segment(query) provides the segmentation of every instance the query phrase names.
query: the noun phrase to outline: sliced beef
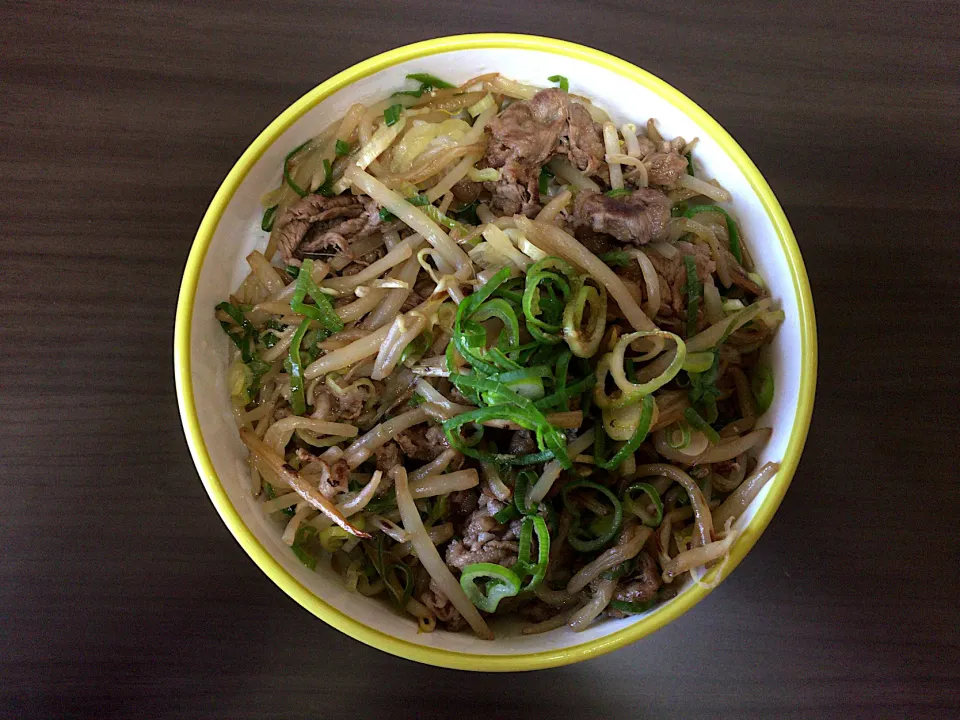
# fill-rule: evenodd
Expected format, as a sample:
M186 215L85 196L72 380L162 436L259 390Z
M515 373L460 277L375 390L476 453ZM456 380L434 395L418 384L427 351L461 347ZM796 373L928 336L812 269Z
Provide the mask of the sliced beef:
M641 188L622 197L613 197L591 191L578 192L574 205L573 222L575 228L609 235L622 243L640 245L667 237L671 202L662 192L649 188Z
M615 599L625 602L642 603L654 599L661 584L661 579L656 562L645 549L637 557L637 568L633 576L620 583L615 594Z
M723 254L728 268L730 272L730 278L733 284L758 297L765 297L767 293L766 289L754 282L747 274L746 270L737 262L735 257L721 244L721 251Z
M534 435L530 430L522 429L513 432L510 439L507 453L519 455L524 455L537 452L538 448Z
M395 442L389 441L375 451L375 455L376 469L380 470L386 473L395 466L399 465L401 456L400 449Z
M667 186L673 185L687 169L687 159L675 151L669 152L655 152L646 159L648 180L651 185Z
M458 611L437 585L432 578L429 584L429 589L420 594L420 601L436 615L438 621L443 622L448 630L455 631L464 627L466 623Z
M320 195L308 195L287 209L277 221L276 229L279 250L285 262L300 260L314 255L327 256L333 253L343 253L349 255L349 246L353 240L368 236L381 224L377 204L369 198L350 195L327 197Z
M656 252L648 252L647 254L658 275L661 279L661 315L665 306L669 306L673 312L678 314L686 309L687 301L686 284L687 280L684 256L689 254L694 257L698 278L703 283L713 284L712 275L716 267L707 248L686 242L678 242L675 246L680 252L668 259Z
M457 182L451 189L455 199L459 202L469 205L477 200L483 187L482 183L472 181L466 178Z
M485 156L490 167L503 167L509 163L539 169L556 151L561 134L564 130L568 117L569 100L566 94L556 88L539 92L529 101L514 102L488 124L491 136Z
M330 499L348 490L350 468L346 461L341 459L331 464L327 463L303 448L298 448L296 453L302 464L304 471L319 475L317 486L321 494Z
M480 494L477 509L468 516L461 530L461 538L455 538L449 543L446 553L446 562L450 567L461 570L467 565L478 562L490 562L510 567L517 561L518 545L515 540L506 540L505 537L517 537L511 526L498 524L493 515L505 506L504 504L485 494Z
M318 386L314 401L314 411L311 416L316 419L332 422L348 422L358 419L364 410L364 404L370 393L370 388L362 386L358 387L354 386L348 387L341 393L337 393L326 386Z
M597 174L604 165L605 149L601 131L588 112L582 105L575 103L569 103L569 118L567 128L561 136L560 148L562 152L566 154L572 164L589 176Z
M442 427L438 425L427 427L421 424L400 432L394 437L404 455L413 459L428 462L433 460L450 446Z
M492 193L491 207L501 215L524 214L532 217L540 208L538 186L540 168L557 152L564 152L578 168L589 174L595 174L602 165L604 154L601 134L583 106L572 102L568 94L556 88L541 91L528 101L514 102L489 123L491 136L484 161L485 166L502 169L500 181L484 183L484 187Z

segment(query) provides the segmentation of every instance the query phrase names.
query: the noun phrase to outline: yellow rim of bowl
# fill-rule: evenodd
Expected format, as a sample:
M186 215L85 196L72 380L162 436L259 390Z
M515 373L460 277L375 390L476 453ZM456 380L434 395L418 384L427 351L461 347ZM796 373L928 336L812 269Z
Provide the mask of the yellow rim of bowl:
M568 664L595 657L631 643L670 623L702 600L710 591L700 586L692 587L655 612L610 635L572 647L520 655L478 655L422 646L389 635L358 621L326 603L300 583L274 559L243 522L217 476L202 435L194 399L190 366L191 330L195 294L205 255L224 210L252 166L283 132L312 107L348 85L393 65L447 52L470 49L508 48L541 51L582 60L619 74L651 90L690 116L722 147L748 179L773 224L790 267L799 313L802 360L798 405L789 442L778 473L761 507L734 545L723 577L727 578L761 536L781 502L795 472L808 431L814 402L817 362L815 317L809 282L796 240L780 205L762 175L740 146L712 117L683 94L655 76L619 58L591 48L551 38L514 34L474 34L439 38L401 47L368 59L332 77L302 97L270 124L241 156L220 187L202 221L188 258L178 300L174 344L176 390L187 441L204 485L221 518L253 561L282 589L305 608L340 631L364 643L403 658L443 667L481 671L524 671Z

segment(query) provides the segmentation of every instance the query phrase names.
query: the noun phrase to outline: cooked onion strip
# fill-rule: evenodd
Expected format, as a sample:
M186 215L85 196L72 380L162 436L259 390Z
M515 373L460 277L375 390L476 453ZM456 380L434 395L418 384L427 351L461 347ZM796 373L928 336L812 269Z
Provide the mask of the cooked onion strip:
M423 482L426 478L438 475L444 471L458 455L458 451L451 449L446 449L432 461L408 473L408 479L411 485L418 485Z
M647 301L642 308L649 318L654 319L659 312L661 305L660 280L658 275L652 263L649 258L643 250L638 250L636 256L642 272L646 288Z
M745 435L709 448L702 454L690 461L697 464L704 464L720 462L730 460L747 451L767 441L772 434L772 428L760 428Z
M307 417L297 416L288 416L273 423L267 431L263 439L264 443L279 455L283 455L283 450L288 443L294 431L299 428L306 429L318 435L326 435L354 437L358 434L358 428L351 424L324 421Z
M696 567L702 566L719 559L727 555L738 534L736 531L731 531L721 540L713 542L681 552L662 566L662 578L665 583L670 583L679 575Z
M713 514L713 522L718 527L724 527L729 519L737 520L756 497L767 482L776 474L780 467L779 463L767 463L738 486Z
M395 483L397 502L404 529L408 534L414 552L424 568L438 587L481 639L492 640L494 636L476 608L469 599L429 538L410 492L406 470L398 465L389 472Z
M608 164L611 188L616 190L624 187L622 170L620 165L616 158L622 155L617 130L612 122L605 122L602 127L603 140L605 145L606 159Z
M538 214L536 220L540 222L553 222L564 208L568 205L572 198L572 193L568 190L563 190L550 200Z
M636 477L644 477L653 475L666 477L680 484L686 491L693 509L696 523L697 536L694 542L694 546L702 545L712 541L714 524L706 499L696 482L685 472L676 467L663 463L655 463L639 466L636 471Z
M765 298L754 303L740 311L711 326L687 341L687 352L698 352L708 350L717 345L724 336L728 336L754 318L759 313L769 308L772 302L772 298Z
M369 538L370 535L357 528L347 521L341 511L328 499L321 494L318 489L308 483L279 456L274 452L248 428L240 428L240 438L248 448L271 472L288 485L313 507L321 512L346 531L358 537Z
M527 500L531 503L538 503L543 500L559 476L562 468L559 462L555 459L548 462L544 467L543 473L528 493ZM573 457L592 446L594 439L594 429L591 428L567 445L567 454Z
M718 202L730 202L732 197L728 191L722 188L688 174L682 174L677 181L678 186L687 188Z
M398 433L426 420L426 414L420 407L396 416L377 426L358 439L343 452L343 458L353 470L373 454L373 452L390 440Z
M441 475L432 475L418 482L411 482L410 487L413 498L418 499L432 497L469 489L479 485L479 476L476 469L467 469Z
M555 157L549 161L547 165L552 172L558 177L578 190L591 190L595 192L601 191L599 185L585 175L564 158L559 157Z
M652 528L638 524L628 529L624 529L617 544L602 553L573 576L566 586L566 592L572 595L579 592L603 573L636 556L643 547L652 532Z
M601 579L598 583L594 594L585 606L572 615L569 619L568 624L576 633L586 630L590 623L606 608L613 596L616 589L617 581L612 579Z
M448 262L456 269L458 278L467 279L472 275L472 266L469 259L462 249L457 246L442 229L419 209L411 204L397 193L369 174L357 167L351 167L345 173L344 178L375 200L380 205L395 215L415 231L421 234L440 254Z

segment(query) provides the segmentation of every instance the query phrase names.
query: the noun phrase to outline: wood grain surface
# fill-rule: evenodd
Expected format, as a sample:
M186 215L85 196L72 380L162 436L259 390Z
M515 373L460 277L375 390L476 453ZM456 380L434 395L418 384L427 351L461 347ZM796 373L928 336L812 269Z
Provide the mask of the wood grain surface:
M955 2L553 2L404 2L385 3L87 2L1 3L0 12L0 330L0 458L0 716L13 718L148 717L698 718L703 717L852 718L957 717L960 700L960 509L958 283L960 128L960 6ZM636 63L681 89L715 116L747 149L782 201L803 250L814 292L820 335L820 375L813 426L795 481L771 527L731 579L679 621L627 649L573 667L496 677L435 669L388 656L341 635L301 609L262 574L230 536L203 492L180 429L173 384L172 332L179 279L195 230L217 186L245 147L285 107L323 79L379 51L441 34L492 30L547 34L597 47Z

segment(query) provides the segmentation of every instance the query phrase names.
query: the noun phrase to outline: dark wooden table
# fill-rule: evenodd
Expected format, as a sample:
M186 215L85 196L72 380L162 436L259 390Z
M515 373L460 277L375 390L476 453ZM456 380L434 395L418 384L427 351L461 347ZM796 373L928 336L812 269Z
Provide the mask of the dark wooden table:
M0 10L0 194L2 198L0 432L0 713L5 717L626 717L957 717L960 700L960 571L958 260L960 133L960 5L946 2L840 3L810 0L787 9L759 0L739 3L485 2L300 3L6 2ZM498 677L440 670L393 658L341 635L301 609L259 571L227 532L201 488L180 428L173 386L172 329L180 273L199 220L220 181L247 144L286 106L324 78L372 54L410 41L482 29L549 34L603 49L637 63L679 87L714 115L748 150L784 204L805 255L817 305L821 352L817 408L803 461L777 518L732 579L679 621L632 647L578 666Z

